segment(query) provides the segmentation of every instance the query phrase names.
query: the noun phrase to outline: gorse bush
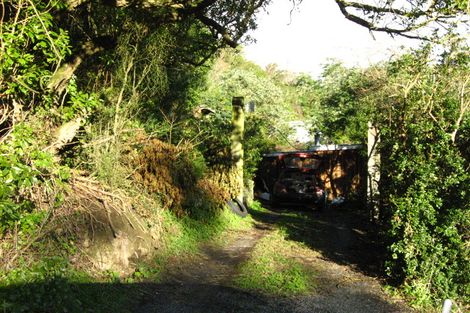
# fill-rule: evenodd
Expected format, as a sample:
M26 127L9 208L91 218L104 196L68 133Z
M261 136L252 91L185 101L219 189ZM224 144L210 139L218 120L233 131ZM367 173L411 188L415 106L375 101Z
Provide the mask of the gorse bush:
M144 146L140 155L135 160L135 167L139 169L135 174L135 179L146 187L150 192L155 193L162 199L162 204L164 208L169 208L178 214L183 214L182 209L186 193L194 192L197 182L197 178L190 162L186 159L181 150L170 144L154 139Z
M174 213L180 217L189 215L192 218L197 218L200 212L206 215L214 214L220 210L228 198L228 193L211 179L211 173L206 171L204 160L200 154L191 147L177 147L159 140L154 139L143 145L141 153L135 156L132 165L138 169L134 174L135 180L145 186L148 191L156 195L161 201L162 208L169 209Z

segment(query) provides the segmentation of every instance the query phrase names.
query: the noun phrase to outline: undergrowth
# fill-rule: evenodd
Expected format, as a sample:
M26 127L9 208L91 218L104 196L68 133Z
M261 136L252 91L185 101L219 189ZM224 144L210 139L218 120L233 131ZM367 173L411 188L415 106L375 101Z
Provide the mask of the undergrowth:
M222 241L224 237L224 232L237 229L248 229L251 225L251 218L242 219L233 214L227 208L216 213L202 213L198 216L179 218L169 211L163 211L164 228L162 232L163 245L152 260L140 263L131 275L122 278L117 272L107 271L91 274L87 271L75 268L71 262L71 256L66 255L43 258L33 263L29 260L23 260L19 262L19 266L12 270L0 272L0 312L131 312L132 308L145 293L146 284L159 282L161 272L165 269L169 262L190 258L198 253L198 248L201 243L209 240Z

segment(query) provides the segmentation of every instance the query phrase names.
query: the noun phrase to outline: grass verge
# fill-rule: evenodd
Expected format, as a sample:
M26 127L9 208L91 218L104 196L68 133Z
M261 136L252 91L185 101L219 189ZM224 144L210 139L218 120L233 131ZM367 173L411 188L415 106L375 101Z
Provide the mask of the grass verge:
M283 295L285 296L309 293L314 290L315 283L314 278L315 272L302 262L294 257L297 255L304 255L309 253L309 250L300 244L285 239L286 233L282 230L276 230L260 240L253 251L252 256L249 260L241 264L240 269L240 275L233 281L236 287L248 290L254 290L269 294Z
M18 267L12 271L0 273L0 312L7 313L12 312L69 312L73 313L94 312L108 312L129 313L138 300L139 289L122 283L110 275L100 279L94 278L83 272L71 268L68 258L62 257L44 258L36 263Z
M184 260L196 257L199 252L199 248L200 244L209 240L213 243L222 245L226 238L225 234L230 231L236 231L247 230L252 227L253 221L251 217L242 218L230 212L229 208L225 208L216 213L212 213L201 211L198 216L178 218L169 212L164 212L164 242L163 249L155 257L152 261L141 264L136 271L137 276L139 280L156 282L160 281L162 271L167 267L169 263L184 263Z

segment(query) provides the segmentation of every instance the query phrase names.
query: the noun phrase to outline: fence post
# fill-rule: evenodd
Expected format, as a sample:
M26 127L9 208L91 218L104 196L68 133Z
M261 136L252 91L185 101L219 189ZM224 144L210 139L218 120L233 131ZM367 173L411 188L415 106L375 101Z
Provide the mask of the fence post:
M374 126L371 122L368 122L368 142L367 146L368 150L367 166L368 170L367 181L367 199L370 216L371 221L376 221L378 218L378 199L379 193L378 186L380 178L380 155L377 150L377 145L380 141L379 132L378 128Z
M233 97L232 102L232 124L231 147L232 163L234 168L236 179L235 183L237 190L237 198L241 203L243 200L244 192L244 185L243 168L244 160L243 162L244 154L243 146L244 126L244 97Z

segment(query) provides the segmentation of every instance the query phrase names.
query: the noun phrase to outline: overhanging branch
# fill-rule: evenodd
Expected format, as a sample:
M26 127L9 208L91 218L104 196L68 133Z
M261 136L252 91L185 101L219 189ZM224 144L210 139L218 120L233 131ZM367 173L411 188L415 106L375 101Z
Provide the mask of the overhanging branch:
M393 35L393 34L412 39L429 40L426 36L411 34L411 32L415 31L441 18L437 16L429 18L420 23L416 24L410 22L410 24L401 28L383 26L379 26L355 14L349 12L348 8L357 9L378 14L391 14L395 16L410 19L414 19L426 15L426 11L420 11L410 12L390 7L377 7L365 4L354 2L348 2L341 0L335 0L341 12L347 19L372 31L384 32Z
M391 7L382 7L374 6L362 3L355 2L351 2L340 0L336 0L337 4L341 3L343 7L353 7L359 9L361 9L365 11L379 13L388 13L400 15L404 16L408 14L410 14L410 12L404 11L400 9Z
M200 13L199 13L195 15L197 19L207 26L216 30L218 34L220 34L222 38L223 41L229 46L235 49L238 45L238 43L231 37L226 28L225 28L214 20Z
M105 45L97 45L95 42L89 41L82 45L80 52L76 54L70 62L62 64L62 65L52 76L47 86L47 89L61 95L64 90L72 76L86 57L89 57L105 49Z

